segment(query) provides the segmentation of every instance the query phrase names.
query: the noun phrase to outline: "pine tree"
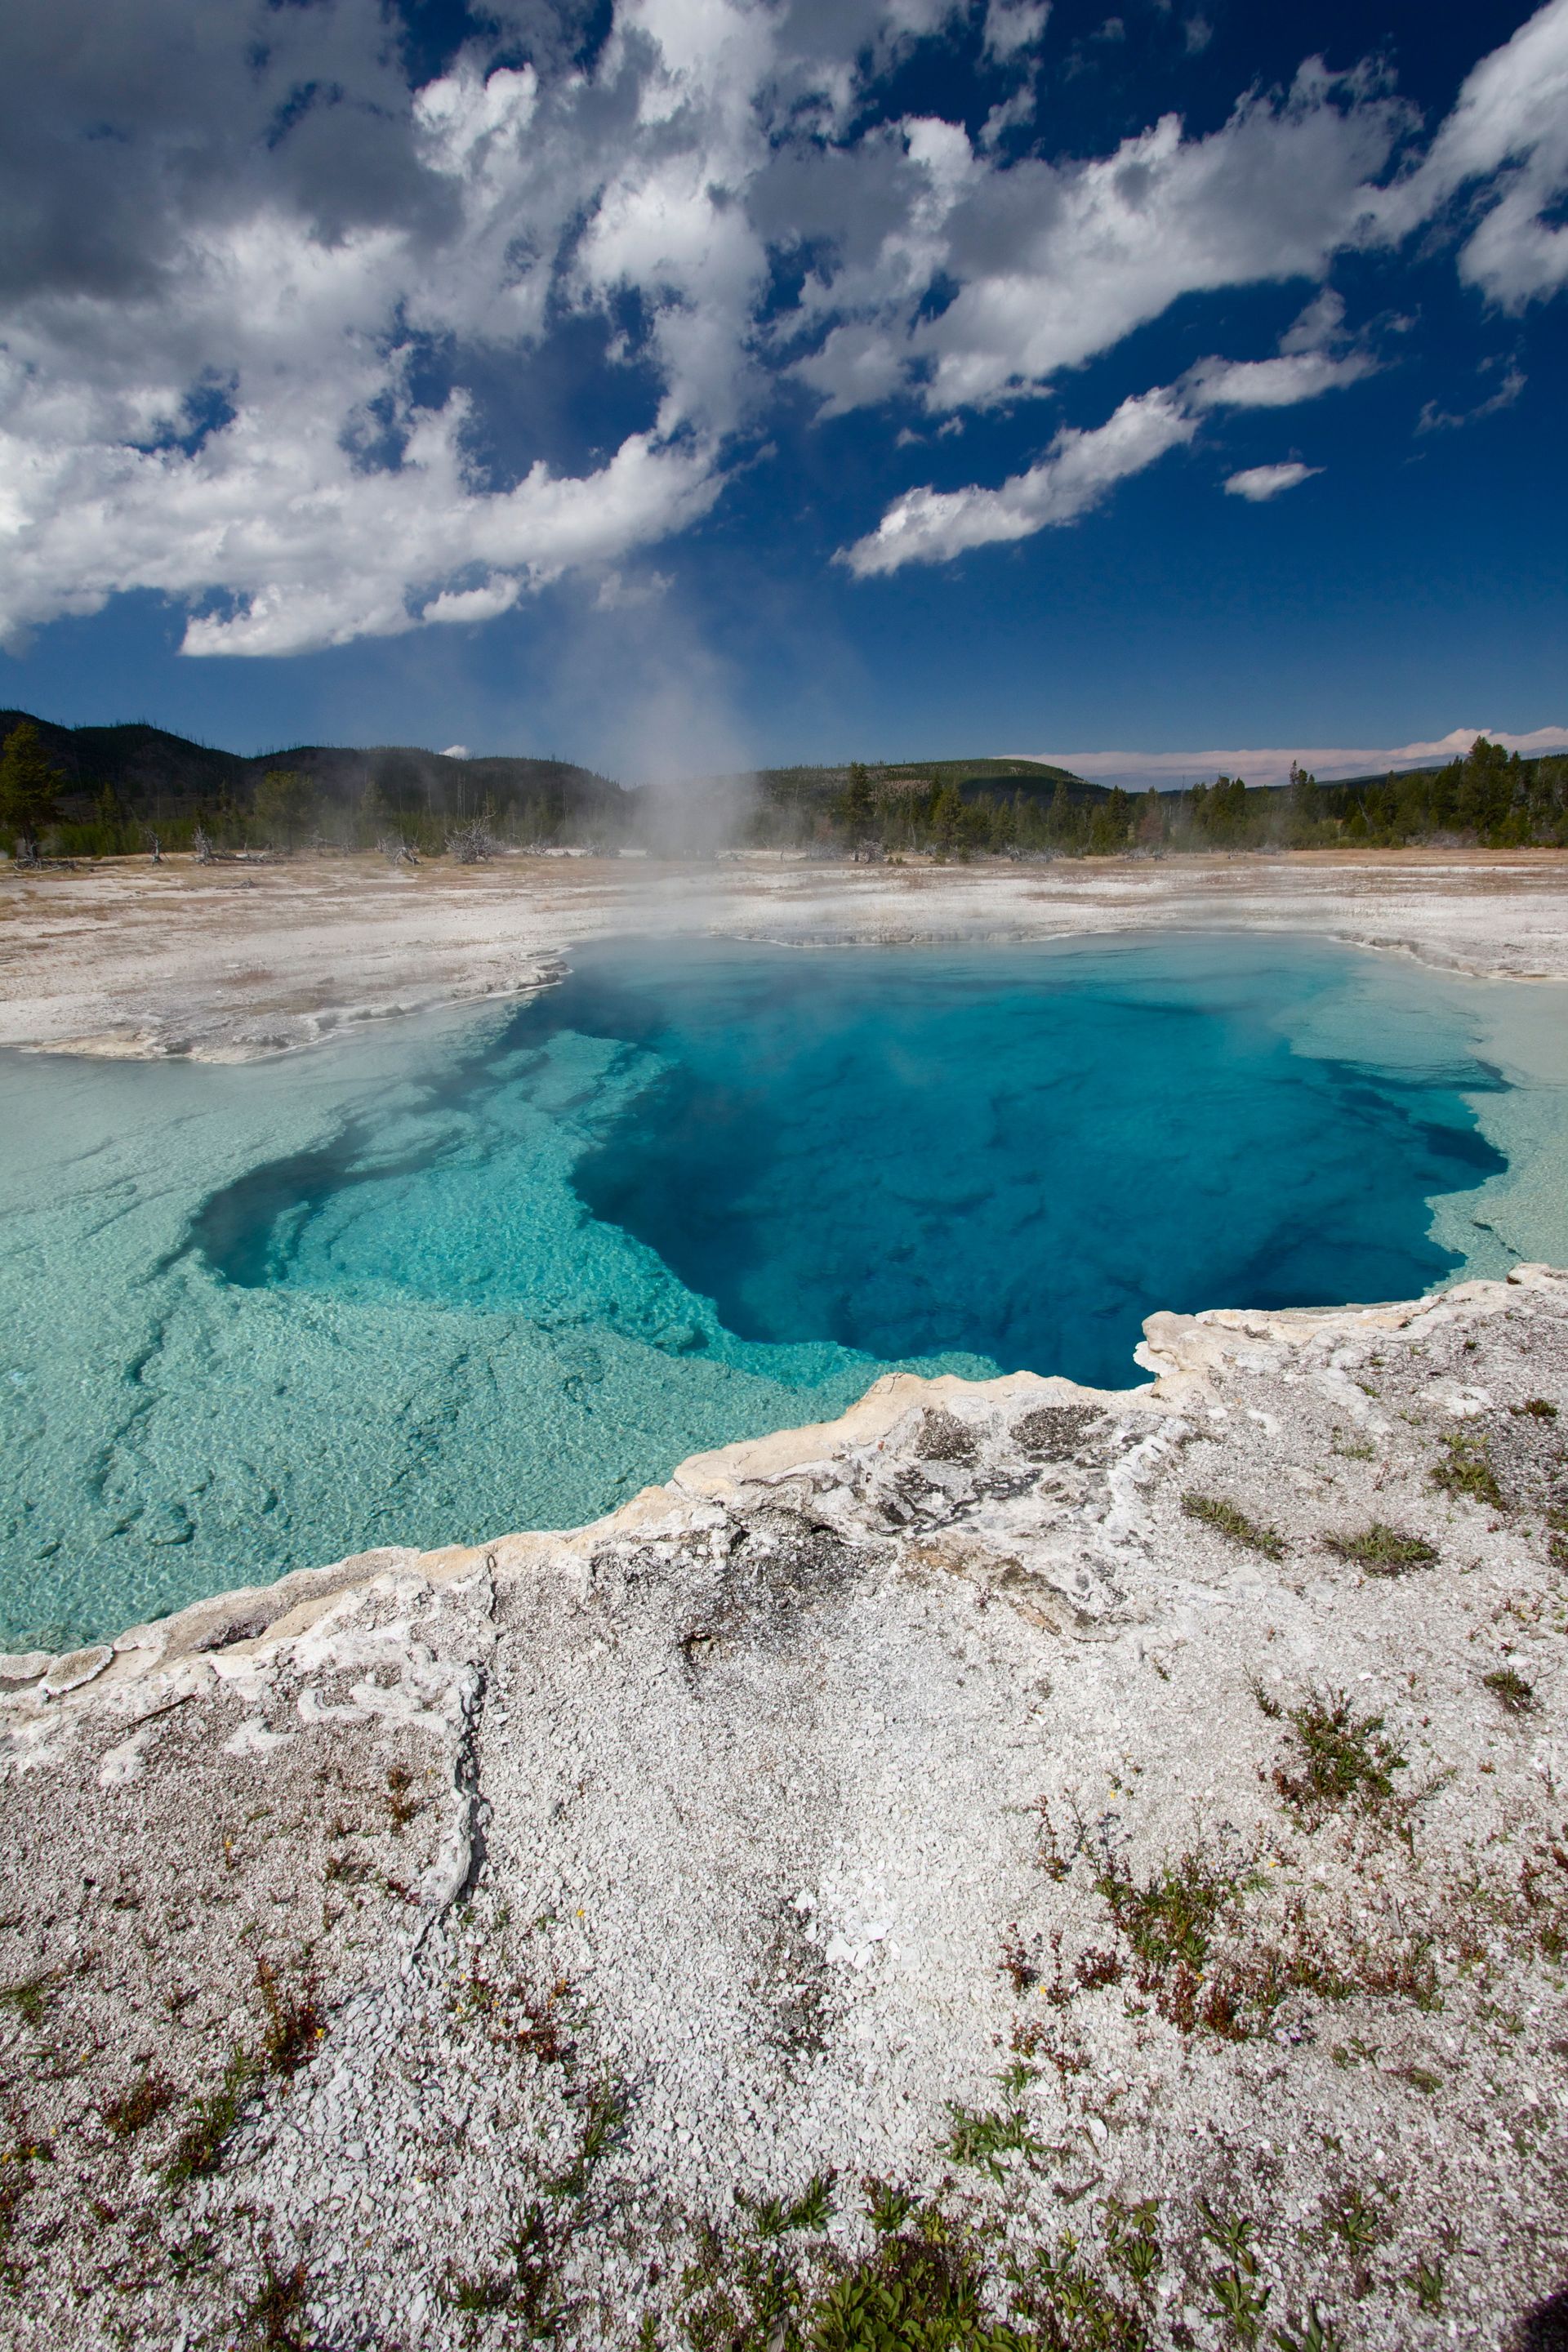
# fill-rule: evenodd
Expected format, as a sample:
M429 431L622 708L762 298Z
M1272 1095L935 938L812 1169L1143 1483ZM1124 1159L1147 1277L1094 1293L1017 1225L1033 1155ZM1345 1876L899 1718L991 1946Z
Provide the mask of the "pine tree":
M852 846L858 848L868 839L874 828L875 806L867 768L862 762L850 764L847 787L838 799L836 813L849 838Z
M11 731L0 754L0 828L13 833L19 856L36 856L37 831L57 814L56 796L64 779L47 758L37 728L31 720L23 719Z

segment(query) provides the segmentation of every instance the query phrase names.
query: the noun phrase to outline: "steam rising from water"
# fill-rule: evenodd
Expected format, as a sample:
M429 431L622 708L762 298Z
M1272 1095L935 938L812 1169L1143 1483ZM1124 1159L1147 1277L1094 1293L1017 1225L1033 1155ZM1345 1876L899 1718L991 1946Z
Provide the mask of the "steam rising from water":
M637 581L614 574L569 639L557 669L552 702L565 716L568 739L589 745L596 765L639 793L638 830L642 845L657 856L704 858L741 839L755 802L756 747L740 716L731 676L671 583L655 572Z

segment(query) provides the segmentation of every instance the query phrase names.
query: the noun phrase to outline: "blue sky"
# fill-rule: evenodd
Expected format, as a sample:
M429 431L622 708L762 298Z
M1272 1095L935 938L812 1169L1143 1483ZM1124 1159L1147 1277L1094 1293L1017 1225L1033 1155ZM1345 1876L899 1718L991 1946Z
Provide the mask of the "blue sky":
M1242 6L1239 0L620 0L594 6L244 0L15 0L0 35L0 698L70 722L142 717L247 750L309 739L564 752L627 778L796 759L1043 751L1121 774L1196 772L1246 746L1258 781L1294 751L1370 759L1481 726L1540 744L1568 743L1568 501L1561 445L1568 335L1568 6Z

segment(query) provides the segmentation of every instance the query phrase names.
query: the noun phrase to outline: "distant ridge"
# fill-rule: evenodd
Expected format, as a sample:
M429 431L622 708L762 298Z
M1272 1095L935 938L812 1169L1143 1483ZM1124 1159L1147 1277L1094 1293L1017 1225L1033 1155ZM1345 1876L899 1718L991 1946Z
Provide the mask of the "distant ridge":
M240 755L143 722L68 728L11 708L0 711L0 738L31 717L50 759L68 781L65 800L83 814L106 793L133 814L189 815L222 800L247 808L260 779L270 771L291 770L308 777L323 803L342 806L358 803L372 785L388 810L455 818L473 814L489 799L500 814L528 802L549 801L566 818L619 816L632 799L616 782L586 767L559 759L522 756L458 759L419 747L390 746L362 748L302 744L258 755Z

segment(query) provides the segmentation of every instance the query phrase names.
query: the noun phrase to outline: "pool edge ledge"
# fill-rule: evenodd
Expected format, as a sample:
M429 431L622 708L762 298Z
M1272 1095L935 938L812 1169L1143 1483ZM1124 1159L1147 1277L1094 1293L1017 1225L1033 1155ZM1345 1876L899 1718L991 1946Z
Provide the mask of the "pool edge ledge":
M269 1583L236 1587L72 1652L0 1654L0 1731L26 1747L78 1707L111 1700L136 1716L135 1686L177 1669L191 1687L246 1672L260 1652L307 1633L328 1611L388 1576L414 1576L433 1586L483 1574L502 1581L553 1569L589 1582L594 1554L619 1541L656 1541L700 1531L705 1517L747 1496L755 1503L773 1488L783 1504L810 1489L813 1513L831 1526L836 1492L852 1499L838 1472L856 1457L880 1454L913 1413L968 1407L970 1415L1027 1399L1037 1407L1092 1408L1102 1413L1147 1413L1155 1421L1208 1407L1228 1370L1268 1349L1299 1349L1341 1331L1347 1339L1505 1312L1523 1290L1568 1291L1568 1270L1526 1262L1500 1279L1468 1279L1410 1301L1272 1310L1217 1307L1185 1315L1161 1309L1148 1317L1133 1360L1153 1377L1127 1390L1104 1390L1026 1370L973 1382L956 1375L884 1374L837 1420L792 1427L687 1457L664 1483L646 1487L611 1513L570 1530L522 1530L427 1549L390 1544L288 1574ZM1479 1408L1457 1394L1449 1408L1456 1419Z

